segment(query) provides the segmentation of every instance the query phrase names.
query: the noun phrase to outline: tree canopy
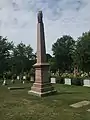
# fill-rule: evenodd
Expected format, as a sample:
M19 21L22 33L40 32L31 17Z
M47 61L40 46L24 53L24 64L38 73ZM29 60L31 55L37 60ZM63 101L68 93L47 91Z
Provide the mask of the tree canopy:
M76 45L75 58L76 63L79 67L81 70L88 72L90 71L90 31L88 32L83 33L81 37L78 38Z
M90 36L90 31L83 33L82 34L77 40L75 40L69 35L63 35L62 37L58 38L54 44L52 44L52 49L53 55L51 55L48 53L46 54L47 62L49 62L50 66L50 72L57 73L55 72L59 71L59 74L66 71L71 72L73 72L75 66L79 66L78 67L80 71L90 72ZM8 41L7 37L4 37L0 36L0 74L5 74L3 73L9 72L13 75L14 74L19 74L30 73L31 71L31 75L34 71L33 66L35 64L36 60L36 53L33 53L33 47L32 49L31 45L26 45L23 43L22 42L17 45L14 45L14 43Z
M8 70L9 68L9 62L11 54L10 54L12 50L13 46L13 42L8 42L6 36L4 39L1 35L0 38L0 73L2 73Z
M64 72L66 70L71 70L72 66L73 59L72 58L73 53L75 45L75 41L74 40L71 36L67 35L65 35L62 37L57 39L56 43L53 44L52 47L53 54L55 57L56 64L59 71L60 73L60 71Z

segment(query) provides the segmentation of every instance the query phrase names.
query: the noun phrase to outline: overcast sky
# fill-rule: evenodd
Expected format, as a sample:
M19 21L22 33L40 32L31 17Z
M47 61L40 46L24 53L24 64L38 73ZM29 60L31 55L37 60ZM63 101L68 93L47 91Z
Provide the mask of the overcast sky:
M44 19L45 32L46 46L47 52L51 53L52 44L55 42L56 42L57 38L61 37L63 35L70 35L76 39L76 38L82 34L82 32L86 32L86 31L90 30L90 0L0 0L0 35L5 36L7 36L9 40L13 40L15 44L17 44L21 42L21 41L26 44L30 44L34 50L35 52L36 50L36 34L37 16L37 12L38 10L42 10L44 15L42 16L44 16L43 21Z

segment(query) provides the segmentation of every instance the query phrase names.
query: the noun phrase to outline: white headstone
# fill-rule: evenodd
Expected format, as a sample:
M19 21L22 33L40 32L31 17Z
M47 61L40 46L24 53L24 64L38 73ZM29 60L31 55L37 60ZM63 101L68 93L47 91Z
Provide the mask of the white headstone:
M89 112L90 112L90 109L86 110Z
M25 82L26 81L23 81L23 85Z
M69 78L65 78L65 84L67 85L71 85L71 79Z
M31 75L30 81L34 82L32 81L34 81L34 77L32 76Z
M84 85L82 86L90 87L90 80L89 79L85 79L84 81Z
M3 83L3 85L6 85L6 80L4 80Z
M17 80L19 80L19 76L17 76Z
M11 83L14 83L14 80L12 78Z
M26 80L26 76L23 76L23 80Z
M56 78L51 78L51 83L56 83Z

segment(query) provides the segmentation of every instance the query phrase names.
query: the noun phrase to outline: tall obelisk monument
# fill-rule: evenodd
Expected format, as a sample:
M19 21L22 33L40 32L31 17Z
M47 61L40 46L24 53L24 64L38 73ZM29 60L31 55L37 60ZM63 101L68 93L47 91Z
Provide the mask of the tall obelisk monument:
M44 31L43 16L42 11L39 11L37 17L38 20L37 25L37 63L34 65L35 69L35 82L31 88L30 92L29 90L28 93L33 94L34 94L41 97L47 95L47 94L51 94L51 93L55 92L55 91L50 82L49 81L48 71L49 69L49 65L50 64L46 63L46 55L45 40Z

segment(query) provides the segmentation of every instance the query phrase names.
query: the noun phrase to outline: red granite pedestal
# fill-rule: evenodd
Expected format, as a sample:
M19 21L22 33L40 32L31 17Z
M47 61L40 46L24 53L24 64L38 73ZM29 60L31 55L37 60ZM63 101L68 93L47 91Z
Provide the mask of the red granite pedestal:
M35 69L35 82L31 88L31 90L27 92L30 94L31 94L42 97L42 96L46 96L46 95L55 93L56 91L53 87L49 80L48 69L49 71L49 65L46 61L46 52L45 43L44 28L42 17L42 12L41 10L38 14L38 18L37 29L37 63L34 65Z
M35 82L31 88L30 92L29 90L28 93L38 96L40 96L40 97L55 93L57 91L53 89L55 88L51 85L51 84L49 80L48 71L48 69L49 65L44 63L45 64L35 64L35 68L36 72L35 77Z

